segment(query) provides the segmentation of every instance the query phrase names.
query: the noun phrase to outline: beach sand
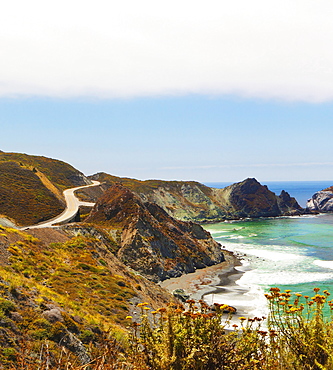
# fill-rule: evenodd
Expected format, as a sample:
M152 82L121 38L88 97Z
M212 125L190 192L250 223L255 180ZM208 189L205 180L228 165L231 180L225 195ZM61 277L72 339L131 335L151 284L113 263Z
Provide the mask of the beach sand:
M249 270L236 255L224 249L225 261L216 265L197 270L196 272L163 281L160 285L172 293L175 289L182 289L193 299L197 301L201 299L205 300L207 304L212 305L213 303L226 304L236 308L237 312L233 316L230 323L237 323L240 316L250 317L259 316L257 317L266 316L265 301L263 292L253 291L248 286L240 285L236 282L242 277L244 273Z
M241 277L242 272L235 269L236 266L241 266L241 262L232 252L224 250L225 261L219 264L196 270L194 273L185 274L180 277L168 279L160 283L160 286L171 292L177 289L183 289L186 293L190 295L191 299L198 300L202 298L206 294L221 290L220 286L225 286L236 285L235 281Z

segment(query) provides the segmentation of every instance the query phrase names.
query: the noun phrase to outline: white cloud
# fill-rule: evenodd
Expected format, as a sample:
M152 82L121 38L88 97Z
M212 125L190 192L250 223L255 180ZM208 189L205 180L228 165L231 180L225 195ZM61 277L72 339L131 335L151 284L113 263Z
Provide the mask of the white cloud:
M222 1L212 0L205 1L171 0L167 2L123 0L67 1L13 0L2 5L0 28L0 96L19 95L40 95L64 97L81 96L114 97L127 97L153 95L198 93L205 94L235 94L248 97L273 98L316 102L333 100L333 55L331 48L333 37L332 17L333 7L331 1L295 0L291 1L247 0Z

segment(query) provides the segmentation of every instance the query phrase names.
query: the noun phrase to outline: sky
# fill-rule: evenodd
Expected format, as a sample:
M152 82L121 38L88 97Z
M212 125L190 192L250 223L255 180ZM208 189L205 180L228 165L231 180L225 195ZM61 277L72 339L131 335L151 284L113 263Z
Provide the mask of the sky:
M333 4L327 0L277 1L265 0L204 1L171 0L167 2L122 0L68 1L12 0L2 5L0 28L0 150L47 156L68 162L87 175L102 171L118 176L143 179L194 180L205 182L236 182L252 176L260 181L333 180L333 124L333 55L331 48L333 37L332 17Z

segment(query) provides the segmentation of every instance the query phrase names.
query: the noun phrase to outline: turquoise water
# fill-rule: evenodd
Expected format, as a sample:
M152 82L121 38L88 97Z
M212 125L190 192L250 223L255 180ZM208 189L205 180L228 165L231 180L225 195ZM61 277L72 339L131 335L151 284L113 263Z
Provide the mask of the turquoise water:
M333 293L333 214L321 214L323 215L250 220L233 222L223 222L209 225L205 227L217 241L228 249L245 256L246 270L237 283L255 293L251 295L253 300L256 294L260 294L276 285L282 289L288 289L311 296L315 287L328 290Z
M238 269L244 273L238 277L235 287L221 294L211 294L205 298L208 300L231 304L240 308L241 312L250 316L263 314L267 313L264 294L271 287L278 286L281 290L288 289L306 295L313 296L313 287L318 287L322 290L327 289L333 294L333 214L324 214L320 215L307 215L299 217L274 218L229 222L223 222L204 226L215 239L227 249L243 257L243 266ZM282 190L287 191L291 196L295 197L301 206L306 207L306 201L316 192L332 185L333 181L295 181L293 182L262 182L272 191L279 195ZM207 183L206 185L218 188L223 188L231 183Z

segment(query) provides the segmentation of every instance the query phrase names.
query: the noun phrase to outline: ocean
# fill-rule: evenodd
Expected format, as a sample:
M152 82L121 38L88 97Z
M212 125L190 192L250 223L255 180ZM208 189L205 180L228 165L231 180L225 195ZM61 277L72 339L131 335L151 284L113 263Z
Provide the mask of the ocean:
M225 248L243 256L243 266L236 268L243 272L235 283L239 290L228 296L220 293L204 297L209 303L216 302L229 304L242 308L242 313L250 316L263 314L267 314L265 306L266 301L264 294L271 287L278 286L281 290L290 289L294 292L313 296L313 288L318 287L322 290L326 289L333 294L333 214L322 214L291 217L271 218L217 223L206 225L205 229L211 233L215 240L222 244ZM265 183L269 189L279 194L282 189L287 191L299 201L300 205L304 207L307 199L317 191L332 185L333 182L293 182ZM224 183L219 185L215 182L214 187L225 187Z

